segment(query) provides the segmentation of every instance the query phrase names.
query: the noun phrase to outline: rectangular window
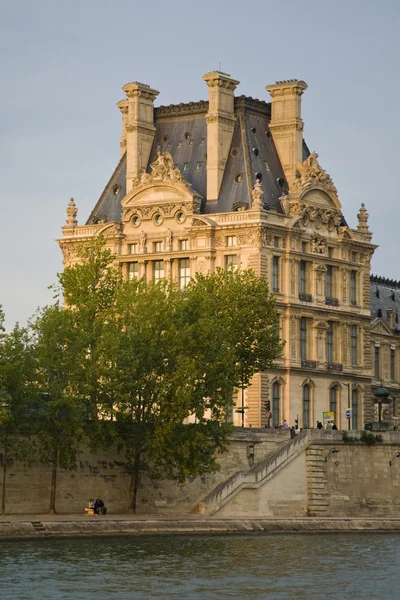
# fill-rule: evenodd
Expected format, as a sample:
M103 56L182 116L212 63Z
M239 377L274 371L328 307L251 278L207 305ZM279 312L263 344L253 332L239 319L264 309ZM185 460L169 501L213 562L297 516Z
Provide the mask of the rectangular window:
M305 317L301 317L300 320L300 357L301 361L306 360L307 360L307 320Z
M328 247L328 257L332 258L334 255L334 248L332 247Z
M236 270L237 268L237 255L226 255L225 258L225 268L226 270L231 269Z
M328 363L332 363L334 360L334 333L333 324L330 320L328 323L328 328L326 332L326 359Z
M153 251L156 252L162 252L163 250L163 241L158 241L153 243Z
M356 263L357 261L357 253L355 252L351 252L351 262Z
M273 257L272 274L272 286L273 292L279 292L279 259L278 255Z
M395 381L396 379L395 358L395 349L393 348L391 348L390 353L390 377L392 381Z
M130 254L138 254L138 243L134 243L129 245L129 250Z
M188 162L184 163L183 169L184 171L188 171L190 168L190 164L191 163Z
M279 244L280 238L276 236L273 239L273 244L275 248L279 248Z
M301 247L302 245L302 252L303 254L307 252L308 249L307 242L302 242Z
M158 260L160 261L154 261L153 264L153 279L155 283L159 281L164 278L164 261Z
M128 279L130 280L134 279L138 279L139 275L138 268L138 263L136 262L130 262L128 266Z
M358 359L358 329L357 325L351 325L351 364L355 366L358 362L357 357Z
M333 267L330 265L327 266L326 277L326 297L328 298L332 298L334 297L333 290Z
M350 274L350 302L352 305L356 305L357 301L357 271L351 269Z
M375 378L379 378L380 376L380 347L375 345L374 350L374 372Z
M180 240L179 244L180 250L188 250L189 248L189 240L187 239L183 239L185 240Z
M181 289L185 288L188 284L190 280L190 260L188 259L180 259L179 262L179 288Z
M237 241L236 236L227 236L226 239L226 246L229 247L234 247L237 245Z
M306 294L307 292L307 268L306 261L302 260L301 259L299 266L299 293L302 294Z
M196 170L200 170L204 163L203 161L198 161L196 164Z

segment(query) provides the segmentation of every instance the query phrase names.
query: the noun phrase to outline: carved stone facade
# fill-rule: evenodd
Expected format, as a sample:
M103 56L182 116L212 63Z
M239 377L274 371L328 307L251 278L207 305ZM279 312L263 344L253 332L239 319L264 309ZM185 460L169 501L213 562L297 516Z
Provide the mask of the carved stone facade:
M234 98L234 90L239 82L222 73L215 72L205 75L210 101L159 108L152 112L156 91L141 84L124 86L128 98L119 103L123 124L121 147L127 149L86 225L77 226L75 202L70 202L60 244L66 266L76 261L73 247L103 233L126 277L144 277L149 280L170 277L182 287L196 274L234 265L241 269L250 268L267 278L276 296L282 339L286 342L282 357L268 373L256 376L247 394L245 424L254 427L266 426L264 402L271 401L271 425L277 425L285 420L292 425L298 418L300 427L315 427L316 421L322 421L324 412L334 411L338 428L347 428L346 409L353 408L352 426L361 428L372 412L371 393L370 299L369 294L370 260L375 249L371 242L365 207L361 207L356 230L346 226L336 188L331 178L319 164L317 154L313 152L304 160L299 148L303 147L300 98L307 85L300 81L279 82L269 87L273 105L243 97ZM258 136L265 136L276 149L272 156ZM234 413L233 417L240 425L240 415Z

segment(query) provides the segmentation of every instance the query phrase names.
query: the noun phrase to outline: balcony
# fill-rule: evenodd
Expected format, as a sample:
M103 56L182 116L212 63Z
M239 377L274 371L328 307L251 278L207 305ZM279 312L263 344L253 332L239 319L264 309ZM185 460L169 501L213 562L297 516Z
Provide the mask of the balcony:
M299 293L299 300L303 302L312 302L312 295L310 294L303 293Z
M343 371L343 365L340 363L336 363L328 362L327 365L327 369L330 371L334 371L339 372Z
M301 366L302 368L311 369L316 369L317 367L317 361L311 360L302 360L301 362Z
M338 298L326 297L325 304L331 306L337 306L339 305Z

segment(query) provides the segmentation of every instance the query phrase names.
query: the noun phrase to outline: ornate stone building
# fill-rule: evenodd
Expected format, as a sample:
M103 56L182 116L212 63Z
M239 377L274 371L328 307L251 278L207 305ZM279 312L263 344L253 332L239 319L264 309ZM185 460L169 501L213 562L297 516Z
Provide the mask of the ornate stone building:
M244 96L233 96L239 82L216 70L203 76L208 88L208 101L154 107L157 90L138 82L125 85L126 98L118 103L122 116L121 158L85 225L78 225L76 205L71 198L60 244L66 266L74 262L74 246L102 233L106 238L126 278L141 277L156 281L164 277L176 279L182 288L196 272L205 272L220 267L251 268L267 278L276 296L282 337L286 341L283 356L270 371L257 376L247 391L245 421L248 426L261 427L266 424L265 401L270 400L273 426L286 419L291 425L298 418L300 427L314 426L326 410L334 413L338 427L347 428L346 409L352 408L351 427L359 428L373 417L371 394L371 349L370 314L370 260L375 248L372 244L366 209L361 205L356 230L347 225L334 183L318 161L318 154L310 152L303 138L303 122L301 116L301 96L308 86L301 80L280 81L266 88L271 97L269 103Z

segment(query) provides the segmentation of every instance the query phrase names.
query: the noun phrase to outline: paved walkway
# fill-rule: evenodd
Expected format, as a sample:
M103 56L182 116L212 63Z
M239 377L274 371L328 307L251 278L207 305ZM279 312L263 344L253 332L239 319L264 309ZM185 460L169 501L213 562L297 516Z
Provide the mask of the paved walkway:
M387 519L379 518L310 518L306 517L266 518L222 518L193 515L178 516L142 515L138 516L125 514L101 516L70 515L12 515L0 517L0 540L88 536L176 534L197 535L244 533L331 533L368 531L373 532L400 533L400 518Z

